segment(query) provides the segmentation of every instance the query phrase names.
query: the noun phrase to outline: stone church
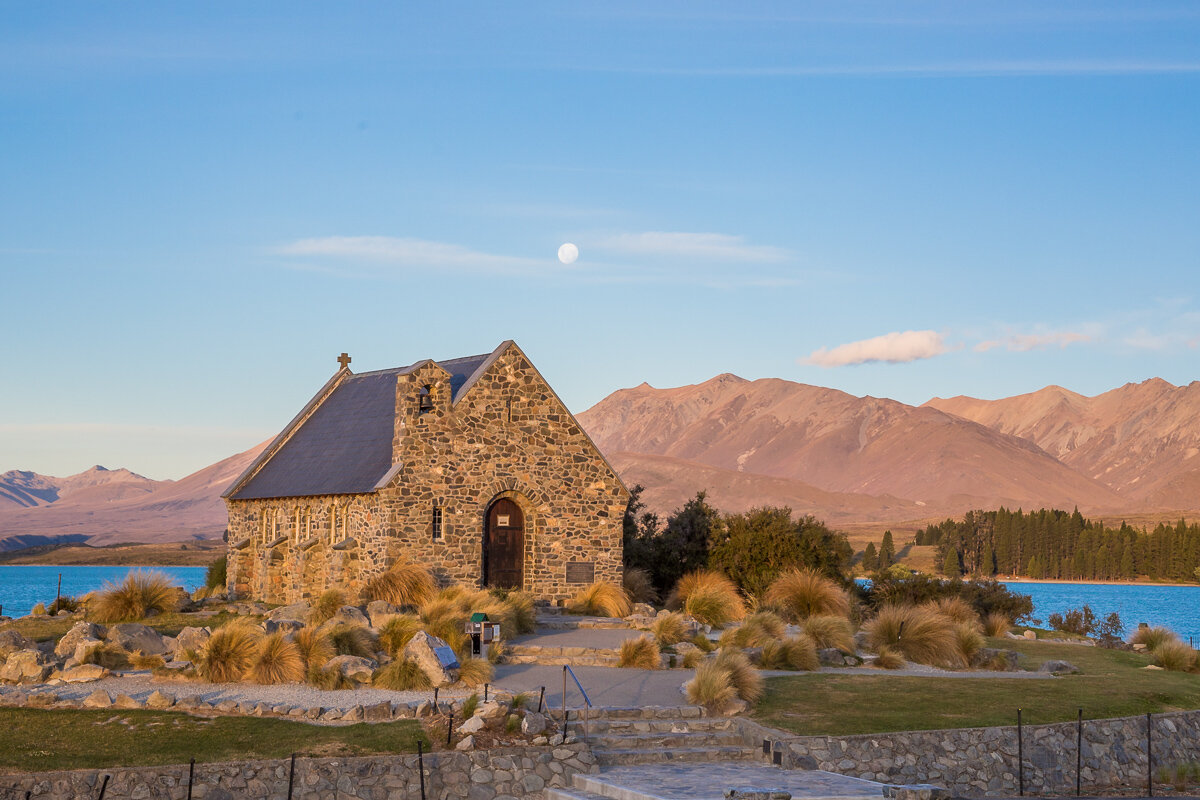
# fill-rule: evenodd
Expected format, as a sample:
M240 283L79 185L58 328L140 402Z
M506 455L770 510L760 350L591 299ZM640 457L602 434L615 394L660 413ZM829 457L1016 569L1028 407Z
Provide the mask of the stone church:
M439 583L524 589L549 602L568 598L591 581L622 582L622 519L630 492L546 381L513 341L505 341L491 353L443 361L421 360L411 366L354 374L344 353L338 371L223 495L228 509L228 589L237 595L275 603L296 602L336 587L357 598L365 583L400 557L429 566Z

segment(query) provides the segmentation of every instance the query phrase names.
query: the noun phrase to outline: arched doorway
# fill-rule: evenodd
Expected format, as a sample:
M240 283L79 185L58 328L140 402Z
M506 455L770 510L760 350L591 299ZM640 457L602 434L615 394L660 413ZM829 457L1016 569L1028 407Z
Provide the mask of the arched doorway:
M483 546L483 576L485 586L519 590L523 584L524 539L524 520L522 512L517 503L508 498L499 498L493 502L487 512Z

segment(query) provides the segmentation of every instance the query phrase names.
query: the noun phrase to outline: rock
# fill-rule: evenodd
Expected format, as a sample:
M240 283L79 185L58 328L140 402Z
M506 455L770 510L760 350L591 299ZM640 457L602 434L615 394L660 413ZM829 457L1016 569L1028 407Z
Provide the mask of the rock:
M555 734L549 738L548 744L552 746L558 746L562 744L564 740L564 736L561 734Z
M280 619L278 620L267 620L264 625L265 631L268 634L278 633L287 634L293 633L305 627L302 621L291 619Z
M822 648L817 650L818 661L823 666L830 666L839 667L846 666L846 656L842 651L836 648Z
M84 700L82 705L86 708L108 708L112 706L113 702L111 697L108 692L101 690L97 690L90 695Z
M658 613L651 605L643 603L635 603L629 616L639 616L654 619Z
M1069 662L1062 660L1050 660L1045 662L1040 666L1038 671L1043 673L1064 674L1072 674L1080 672L1079 668Z
M952 797L952 793L944 787L930 784L915 784L911 785L892 785L883 787L883 795L890 800L948 800Z
M1157 671L1162 671L1163 667L1157 665L1151 664L1142 668L1146 670Z
M34 647L34 643L15 630L5 630L0 632L0 652L25 650Z
M744 713L749 710L749 704L744 700L737 698L726 705L722 710L723 715L729 717Z
M531 736L535 736L541 734L546 730L547 722L545 715L535 712L527 712L524 717L521 724L521 729L524 734Z
M343 721L354 722L359 722L364 720L364 708L360 705L356 705L344 712L341 718Z
M172 643L171 652L175 660L185 658L188 651L198 653L202 652L211 635L211 630L206 627L193 627L189 626L182 629Z
M747 647L742 649L743 654L749 659L752 664L756 665L760 665L762 661L762 647Z
M19 650L10 654L0 669L0 681L6 681L15 683L28 682L39 683L45 680L53 668L50 658L39 650Z
M750 787L735 787L725 790L724 795L725 800L792 800L792 794L788 791L781 789L773 789Z
M366 607L366 613L369 620L370 627L378 629L383 627L388 619L401 613L401 609L397 606L382 600L376 600L368 603Z
M1144 652L1148 649L1146 644L1142 643L1134 643L1131 648L1136 652Z
M460 665L454 652L446 642L423 631L418 631L404 648L403 655L414 660L435 686L446 686L458 681Z
M148 696L145 702L146 708L157 709L164 709L169 708L176 703L173 697L160 691L156 690Z
M170 589L171 595L166 605L166 611L181 612L189 610L193 604L191 596L183 587L177 586Z
M80 643L87 642L93 644L98 643L104 638L106 631L104 627L96 624L81 621L76 623L67 633L62 636L56 645L54 651L57 656L65 658L73 654Z
M1037 636L1035 631L1031 630L1027 630L1022 633L1023 638L1030 640L1036 640Z
M364 707L364 719L368 722L386 722L392 720L393 714L390 702L383 702Z
M109 627L106 636L107 640L119 645L128 652L139 651L148 655L161 655L167 652L167 648L162 636L147 626L137 623L125 623Z
M311 608L303 602L294 604L283 606L273 609L267 613L267 619L273 621L288 619L295 620L306 620Z
M481 717L485 720L491 720L500 718L504 716L508 713L508 708L507 704L496 701L490 701L477 707L474 716Z
M682 663L684 657L693 652L700 652L700 648L696 645L689 642L679 642L672 646L678 657L679 663Z
M1014 671L1018 669L1019 655L1016 651L985 647L981 649L971 658L971 667L999 671Z
M468 735L456 745L455 749L459 751L468 751L474 749L474 740L473 736Z
M110 670L96 664L81 664L83 665L74 666L63 671L61 678L65 683L78 683L89 682L101 679L110 675Z
M125 694L118 694L113 703L113 708L128 709L140 709L144 707L143 703Z
M359 608L349 605L340 607L331 618L322 625L323 628L333 628L339 625L347 625L357 627L369 627L370 623L368 618Z
M486 722L481 716L473 716L459 726L458 730L460 734L471 734L476 733L482 730L486 727Z
M532 739L531 744L535 746L541 746L548 745L549 741L548 737L544 736L537 736Z
M369 682L378 665L374 660L348 655L334 657L326 663L325 669L338 669L346 678L360 682Z

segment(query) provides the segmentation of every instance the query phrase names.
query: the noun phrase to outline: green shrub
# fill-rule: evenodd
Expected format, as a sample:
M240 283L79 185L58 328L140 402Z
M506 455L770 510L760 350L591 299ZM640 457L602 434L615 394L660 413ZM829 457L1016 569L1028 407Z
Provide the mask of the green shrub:
M205 587L211 590L225 591L227 580L227 556L222 556L209 565L206 571Z
M954 635L962 667L969 667L974 657L986 644L984 637L980 631L978 622L955 622L954 627Z
M623 588L633 603L655 604L658 600L658 595L654 588L652 578L648 570L637 568L625 568L623 576Z
M57 615L59 611L75 612L79 609L81 605L79 601L72 597L68 596L60 596L47 608L47 613L51 615Z
M1197 654L1190 646L1176 638L1164 641L1151 651L1157 664L1164 669L1172 671L1188 671L1193 669L1196 662Z
M337 654L327 635L314 628L307 627L293 633L293 641L296 645L306 669L322 666Z
M308 667L306 675L306 682L316 688L324 690L339 690L356 688L356 684L345 676L338 668L327 668L314 664Z
M684 575L677 584L668 601L669 606L680 608L699 622L715 627L723 627L729 623L744 618L746 611L744 603L735 585L726 576L714 571L696 571Z
M95 664L110 670L120 670L127 669L130 665L130 654L114 642L103 642L88 648L84 651L81 663L88 664Z
M480 702L480 698L478 693L473 693L464 701L461 714L464 720L470 719L474 714Z

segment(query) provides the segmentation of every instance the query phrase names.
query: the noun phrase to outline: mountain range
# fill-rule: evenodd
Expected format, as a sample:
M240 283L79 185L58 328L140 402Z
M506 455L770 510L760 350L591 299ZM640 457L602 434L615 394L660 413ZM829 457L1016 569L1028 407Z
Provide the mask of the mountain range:
M613 393L577 417L628 485L644 485L643 500L655 511L668 512L703 488L714 505L730 512L761 505L786 505L836 524L903 522L959 514L971 508L1075 508L1092 515L1200 510L1200 381L1180 387L1155 378L1089 398L1054 385L1026 395L990 401L967 397L935 398L919 406L776 379L747 380L727 373L695 385L660 390L645 384ZM0 550L54 542L172 541L221 537L226 516L220 493L261 451L265 443L176 481L154 481L124 469L94 468L64 479L15 470L0 476Z

